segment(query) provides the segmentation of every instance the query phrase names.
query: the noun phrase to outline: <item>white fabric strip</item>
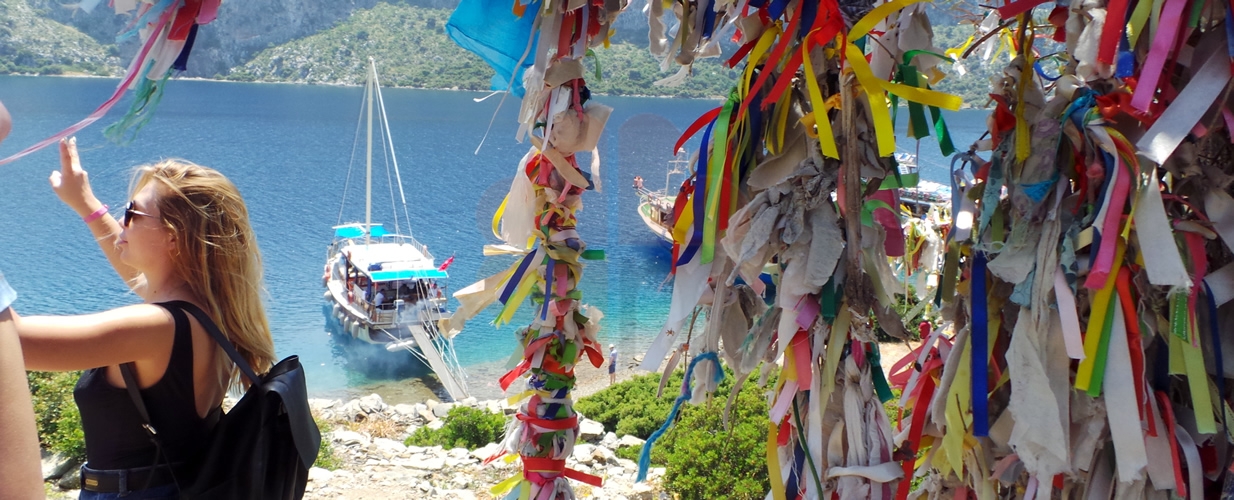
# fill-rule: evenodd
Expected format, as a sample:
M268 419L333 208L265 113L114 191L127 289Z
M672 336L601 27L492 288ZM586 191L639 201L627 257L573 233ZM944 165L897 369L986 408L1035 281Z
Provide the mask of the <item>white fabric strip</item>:
M1107 417L1110 427L1111 439L1114 445L1119 481L1124 483L1142 479L1144 468L1149 464L1140 421L1129 347L1124 316L1120 300L1112 300L1114 309L1104 383L1105 399L1107 407Z
M1149 282L1154 285L1169 286L1190 287L1191 281L1174 241L1173 232L1166 216L1160 192L1157 186L1157 169L1155 166L1150 172L1150 186L1140 190L1134 215L1135 233L1145 265Z
M1074 295L1068 285L1061 266L1056 270L1054 287L1059 316L1061 321L1061 332L1064 338L1067 354L1072 359L1083 360L1085 356L1082 343L1081 332Z
M676 275L668 318L661 332L649 348L639 369L646 371L656 371L675 342L675 333L679 332L708 286L707 279L711 271L712 263L700 264L698 258L677 268Z
M1158 164L1164 164L1211 106L1226 86L1231 77L1228 56L1220 50L1212 51L1203 65L1181 92L1136 144L1141 154Z

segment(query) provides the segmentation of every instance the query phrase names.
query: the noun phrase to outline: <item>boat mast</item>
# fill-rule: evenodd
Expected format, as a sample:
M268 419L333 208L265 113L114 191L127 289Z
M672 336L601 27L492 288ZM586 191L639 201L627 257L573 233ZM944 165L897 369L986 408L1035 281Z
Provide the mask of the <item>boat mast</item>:
M372 157L372 146L373 136L372 132L373 120L373 109L372 105L373 91L376 77L375 66L375 61L370 57L370 68L366 86L367 116L368 123L367 136L366 183L366 207L365 230L365 240L366 246L370 243L371 235L371 201Z

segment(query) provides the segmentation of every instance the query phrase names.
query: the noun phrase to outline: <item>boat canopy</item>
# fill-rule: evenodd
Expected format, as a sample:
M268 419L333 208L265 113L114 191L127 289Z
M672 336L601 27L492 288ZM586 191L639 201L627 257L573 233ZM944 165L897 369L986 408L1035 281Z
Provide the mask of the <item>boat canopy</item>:
M335 237L340 238L354 238L363 237L365 233L363 224L353 224L349 225L339 226L335 227ZM388 234L383 225L374 224L370 230L370 237L379 238Z
M448 278L447 272L436 269L407 269L403 270L379 271L370 272L372 281L390 281L412 279L427 279Z

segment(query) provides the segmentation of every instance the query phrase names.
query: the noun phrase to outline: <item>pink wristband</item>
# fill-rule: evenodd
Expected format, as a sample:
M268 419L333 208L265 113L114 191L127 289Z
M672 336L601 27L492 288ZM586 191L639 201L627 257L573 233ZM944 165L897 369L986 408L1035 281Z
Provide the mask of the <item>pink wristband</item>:
M83 221L88 224L100 218L109 211L109 206L103 204L101 207L92 213L83 218Z

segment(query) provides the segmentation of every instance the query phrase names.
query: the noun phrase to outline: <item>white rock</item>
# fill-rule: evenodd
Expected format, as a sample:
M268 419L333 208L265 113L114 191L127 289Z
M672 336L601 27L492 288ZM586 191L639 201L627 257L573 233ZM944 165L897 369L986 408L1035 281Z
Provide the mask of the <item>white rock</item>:
M476 408L478 400L474 397L468 397L461 401L460 403L465 406Z
M361 407L359 401L353 399L339 407L335 413L335 416L346 420L354 422L367 417L366 414Z
M330 408L333 408L342 403L334 399L314 398L310 398L308 401L311 411L319 411Z
M379 413L385 410L389 406L381 399L380 395L374 393L360 399L359 400L359 405L361 410L368 414Z
M604 436L600 444L607 447L612 448L616 448L619 442L619 441L615 433L611 432L607 432Z
M618 465L628 470L632 471L637 470L638 466L634 461L626 459L620 458L616 459Z
M407 404L398 404L393 406L393 410L398 414L404 416L412 416L416 415L415 410L415 406Z
M335 429L331 435L331 441L346 446L352 446L354 445L367 446L370 442L369 438L363 434L356 432L343 429Z
M449 457L459 459L465 458L469 455L469 451L464 448L451 448L447 453Z
M45 450L41 452L42 454L42 474L44 480L60 478L76 465L75 461L70 458L58 453L51 453Z
M411 467L419 469L430 470L441 470L445 465L445 458L435 457L433 458L427 458L421 461L416 461L411 464Z
M453 403L440 403L432 408L432 411L435 416L439 418L445 418L454 405Z
M625 435L620 438L617 444L616 448L633 447L642 446L645 442L645 440L639 438L631 435Z
M441 429L444 425L444 420L434 420L429 422L427 426L430 429L436 430Z
M406 452L408 447L397 441L384 438L376 438L373 443L379 452L388 457L395 456Z
M473 492L466 490L443 490L439 493L446 498L462 500L474 500L478 498Z
M594 449L593 456L597 463L600 464L617 465L617 457L609 448L601 446Z
M488 443L490 444L472 451L469 455L478 460L483 461L497 453L502 449L501 445L498 443Z
M436 400L430 399L423 401L429 411L433 410L440 402Z
M593 455L596 449L596 446L588 443L577 443L574 447L572 455L575 461L584 464L590 464L594 462L594 457Z
M437 419L436 415L427 407L417 407L417 414L423 419L427 422L431 423Z
M317 467L314 467L309 470L308 481L315 483L319 488L334 478L334 473L326 469Z
M580 425L578 438L582 441L594 442L602 437L605 433L603 424L589 419L583 419Z
M666 468L662 467L653 467L649 469L648 476L650 478L661 477L666 474Z
M490 400L485 403L487 410L491 413L496 413L500 414L503 410L503 406L501 402L496 400Z

